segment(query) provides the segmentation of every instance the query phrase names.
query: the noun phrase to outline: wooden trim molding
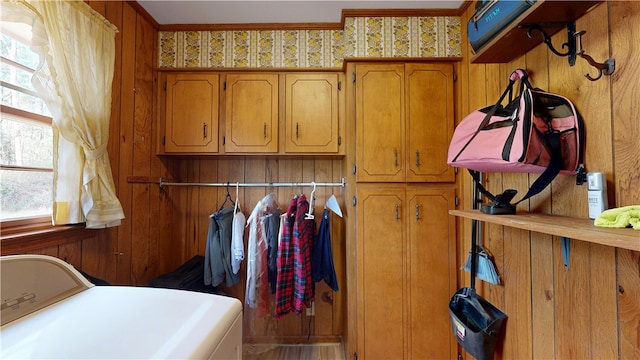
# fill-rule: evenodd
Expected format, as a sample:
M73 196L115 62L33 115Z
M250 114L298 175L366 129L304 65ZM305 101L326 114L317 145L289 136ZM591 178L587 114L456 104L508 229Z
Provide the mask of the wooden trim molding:
M244 23L240 24L177 24L159 25L158 31L233 31L270 30L340 30L344 28L343 24L339 23Z
M55 226L7 235L3 235L0 239L1 256L7 255L28 253L39 249L71 243L98 236L99 229L86 229L84 224L81 225Z
M126 0L126 1L137 13L137 14L141 16L151 24L154 29L159 29L161 25L135 0Z

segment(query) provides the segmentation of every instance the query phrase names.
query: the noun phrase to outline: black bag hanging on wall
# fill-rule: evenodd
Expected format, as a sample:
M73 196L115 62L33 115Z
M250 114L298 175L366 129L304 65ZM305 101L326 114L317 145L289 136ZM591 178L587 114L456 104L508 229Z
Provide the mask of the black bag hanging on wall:
M452 328L458 342L469 354L480 360L489 360L493 359L495 348L502 334L507 315L476 293L475 288L475 281L478 267L477 240L478 220L472 219L472 233L470 266L471 280L470 287L457 290L452 297L449 304L449 310ZM474 190L474 204L478 204L478 191Z

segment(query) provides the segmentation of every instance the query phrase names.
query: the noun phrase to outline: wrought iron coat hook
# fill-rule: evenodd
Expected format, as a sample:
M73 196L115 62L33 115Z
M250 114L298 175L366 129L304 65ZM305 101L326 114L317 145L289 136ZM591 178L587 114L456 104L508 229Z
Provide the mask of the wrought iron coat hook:
M615 68L615 59L612 58L608 59L603 63L599 63L595 61L592 57L584 53L581 43L581 36L587 32L583 30L583 31L578 32L574 35L577 40L577 48L576 53L587 61L589 64L597 69L598 73L597 77L591 77L590 74L585 74L585 77L591 81L595 81L601 78L602 75L610 75L614 72Z
M612 58L608 59L603 63L598 63L590 56L585 53L581 43L581 36L587 32L585 31L576 32L575 23L561 24L567 26L567 42L563 43L561 48L567 48L566 52L562 53L557 50L552 44L551 39L539 24L526 25L522 26L528 28L527 34L529 38L533 38L533 31L538 31L543 38L543 41L552 52L557 55L563 57L567 55L570 66L574 66L575 64L576 55L578 55L586 60L589 64L597 69L598 73L597 77L593 77L589 74L585 74L585 77L591 81L595 81L599 79L604 75L611 75L615 70L615 59ZM548 26L558 26L558 24L545 24Z
M543 39L543 41L552 52L558 56L562 57L567 56L569 57L569 63L572 67L575 63L576 47L576 43L575 38L571 32L570 28L571 24L567 26L569 32L568 41L562 44L562 48L567 48L567 51L564 53L559 52L553 45L551 39L538 23L537 24L529 25L525 26L528 28L527 34L529 38L534 38L533 32L534 30L539 32ZM575 33L575 25L573 29ZM553 24L546 24L549 25L555 25Z

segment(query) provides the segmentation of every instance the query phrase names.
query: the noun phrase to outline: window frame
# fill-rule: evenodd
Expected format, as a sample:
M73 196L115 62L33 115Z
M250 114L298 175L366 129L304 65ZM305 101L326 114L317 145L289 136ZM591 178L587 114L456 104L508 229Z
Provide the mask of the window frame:
M2 255L22 253L76 241L90 237L97 236L95 230L85 228L85 223L60 226L53 226L52 221L52 214L41 216L29 216L7 220L0 220L0 251ZM6 105L0 104L0 113L30 120L51 127L53 122L51 117L16 108ZM49 168L43 168L26 166L0 165L3 170L40 171L53 171L53 166ZM36 70L1 55L0 60L4 64L32 73ZM11 83L7 83L3 81L2 86L18 92L38 97L33 91ZM2 32L16 41L24 41L20 35L9 31Z

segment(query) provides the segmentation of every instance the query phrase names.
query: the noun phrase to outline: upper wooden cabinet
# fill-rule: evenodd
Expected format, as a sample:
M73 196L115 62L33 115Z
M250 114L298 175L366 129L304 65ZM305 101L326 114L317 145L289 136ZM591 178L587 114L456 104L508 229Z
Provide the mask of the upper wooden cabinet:
M264 154L281 155L318 155L341 156L344 152L341 135L344 131L344 97L339 88L345 75L337 72L227 72L176 72L160 72L158 103L159 131L158 153L168 155L176 154L187 155L260 155Z
M219 79L219 75L215 73L167 73L166 78L166 86L164 152L169 153L178 153L201 152L214 153L218 152L218 133Z
M338 74L332 73L313 74L303 73L285 74L285 153L338 153L340 140L339 136L338 95Z
M447 149L454 130L453 79L453 65L449 63L374 64L356 64L356 163L357 167L356 180L362 182L455 182L453 168L447 165Z
M224 146L225 152L239 152L278 153L278 100L278 74L268 73L243 73L241 74L227 74L225 89L225 135Z

